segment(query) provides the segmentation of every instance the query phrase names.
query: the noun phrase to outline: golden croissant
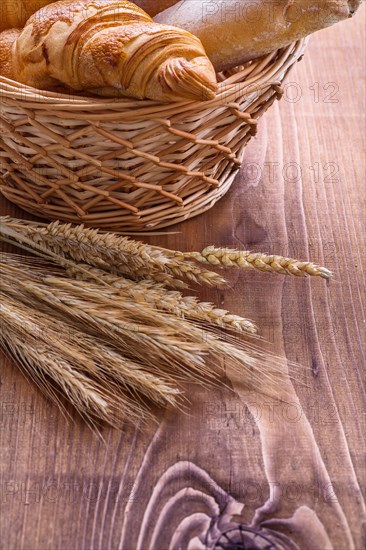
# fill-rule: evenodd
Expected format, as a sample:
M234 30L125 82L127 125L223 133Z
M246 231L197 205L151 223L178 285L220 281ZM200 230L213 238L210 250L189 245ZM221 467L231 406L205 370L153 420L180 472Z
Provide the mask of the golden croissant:
M31 15L43 7L53 2L53 0L0 0L1 4L0 13L0 31L13 28L22 28ZM149 15L153 16L178 2L178 0L135 0L134 3L146 11Z
M212 65L206 55L200 40L187 31L170 26L154 23L151 17L133 3L122 0L64 0L49 5L35 13L27 22L22 31L5 31L0 34L0 73L6 77L39 89L52 90L61 84L74 90L88 92L104 96L127 96L141 99L147 98L159 101L206 100L214 98L217 86L216 75Z

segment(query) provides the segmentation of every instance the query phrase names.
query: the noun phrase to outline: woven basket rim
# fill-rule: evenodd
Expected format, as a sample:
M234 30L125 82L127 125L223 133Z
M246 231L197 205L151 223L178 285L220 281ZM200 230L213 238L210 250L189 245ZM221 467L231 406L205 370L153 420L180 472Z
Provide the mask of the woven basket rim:
M22 103L31 103L33 108L42 108L45 104L48 108L57 106L57 111L67 111L71 109L76 118L78 118L76 109L88 110L93 109L120 111L131 111L131 107L140 117L142 110L148 109L147 114L174 110L175 112L179 109L188 110L201 109L203 105L207 108L214 108L221 103L228 100L234 95L242 95L248 88L248 94L268 86L280 85L278 78L270 78L278 72L277 62L273 62L264 73L259 81L254 77L240 83L245 73L246 67L219 83L217 96L213 99L208 101L185 101L164 103L147 99L141 100L129 98L101 98L94 96L73 95L68 93L46 91L32 87L4 77L0 75L0 92L2 101L7 100L17 100ZM302 57L308 38L303 38L284 47L274 51L259 59L253 60L256 62L261 61L260 65L266 66L269 60L277 58L281 61L280 65L281 73L285 73L289 67Z
M167 227L198 215L212 207L229 189L243 161L246 144L256 134L259 119L275 100L284 96L283 82L305 50L307 39L302 39L233 70L218 74L219 92L214 100L167 103L126 98L83 97L40 90L0 77L1 116L2 136L0 140L1 172L0 192L23 209L38 216L111 229L137 231Z

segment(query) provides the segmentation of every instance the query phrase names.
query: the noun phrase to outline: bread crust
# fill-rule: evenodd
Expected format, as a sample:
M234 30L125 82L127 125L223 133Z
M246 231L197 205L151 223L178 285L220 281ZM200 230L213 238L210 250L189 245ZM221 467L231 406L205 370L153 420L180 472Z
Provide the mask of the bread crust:
M187 31L155 23L150 16L134 4L125 0L64 0L49 5L33 15L17 38L12 48L13 73L17 81L38 88L50 90L60 83L76 91L89 92L104 96L127 96L137 98L148 98L161 101L192 100L212 99L215 95L217 85L215 72L203 49L201 42Z
M352 16L360 5L362 0L199 0L183 0L158 15L155 20L160 23L167 23L181 27L196 35L201 41L216 70L219 71L239 65L287 45L314 32Z
M1 74L5 77L14 80L15 76L14 72L13 57L13 46L16 40L19 36L21 31L18 29L11 29L0 33L0 60Z
M23 28L27 21L32 15L43 7L54 2L54 0L1 0L0 32L7 29L16 28ZM178 0L136 0L134 3L143 9L151 16L153 16L178 2Z

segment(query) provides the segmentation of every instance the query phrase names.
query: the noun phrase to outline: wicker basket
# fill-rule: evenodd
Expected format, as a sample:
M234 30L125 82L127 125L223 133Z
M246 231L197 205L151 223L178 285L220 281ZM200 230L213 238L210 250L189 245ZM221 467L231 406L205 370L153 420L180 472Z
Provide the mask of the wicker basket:
M11 201L33 214L50 219L56 219L116 230L133 231L162 228L195 216L212 207L229 189L243 160L245 145L256 132L258 119L283 92L281 84L292 66L301 56L306 43L302 40L225 75L219 75L220 85L218 96L213 101L164 104L151 101L109 100L65 95L40 91L0 77L2 135L0 141L1 171L1 192Z

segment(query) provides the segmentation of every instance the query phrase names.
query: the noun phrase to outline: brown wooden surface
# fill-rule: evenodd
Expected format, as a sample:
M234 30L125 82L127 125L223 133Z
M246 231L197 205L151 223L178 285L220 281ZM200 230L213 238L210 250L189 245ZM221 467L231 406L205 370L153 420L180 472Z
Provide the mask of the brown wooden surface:
M284 533L302 548L311 550L365 548L365 342L365 126L364 35L366 6L355 19L313 36L304 60L292 72L283 102L275 104L262 120L258 137L250 144L243 170L229 194L206 215L176 227L179 233L150 240L175 249L198 250L209 244L230 245L312 259L333 269L337 275L329 286L322 280L298 280L267 275L236 272L230 275L231 287L228 291L202 291L201 296L255 320L276 351L303 365L295 374L292 405L287 406L254 394L245 394L233 379L234 394L189 388L192 404L190 416L168 411L160 424L142 433L126 423L121 431L103 430L103 443L77 418L71 423L28 382L11 362L1 356L1 543L1 549L158 549L201 548L204 534L209 542L231 526L232 516L246 525L265 525L275 533ZM3 199L0 212L27 217Z

